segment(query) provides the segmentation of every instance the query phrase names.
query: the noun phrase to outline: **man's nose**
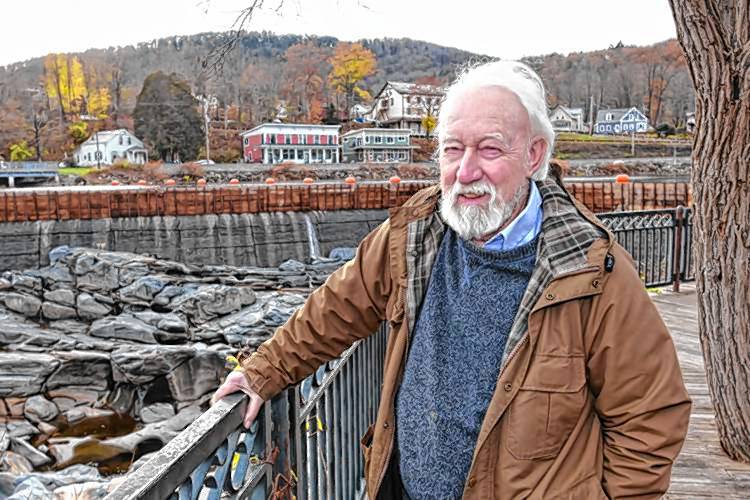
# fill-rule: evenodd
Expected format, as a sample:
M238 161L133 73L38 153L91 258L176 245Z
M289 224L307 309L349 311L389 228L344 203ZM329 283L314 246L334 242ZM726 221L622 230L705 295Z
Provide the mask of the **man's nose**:
M478 161L478 157L476 149L470 147L465 148L465 149L459 165L457 176L457 180L462 184L471 184L481 179L483 174Z

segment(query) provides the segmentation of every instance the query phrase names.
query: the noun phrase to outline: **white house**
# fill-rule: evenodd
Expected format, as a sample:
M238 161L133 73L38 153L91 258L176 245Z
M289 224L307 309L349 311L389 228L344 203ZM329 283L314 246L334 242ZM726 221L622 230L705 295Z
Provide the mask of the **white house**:
M647 117L635 107L629 108L615 108L598 110L594 130L595 134L611 135L616 134L625 134L647 132L649 125Z
M426 132L422 125L422 120L426 115L437 117L442 100L445 94L445 88L436 86L399 82L387 82L375 97L368 118L382 127L391 128L410 129L413 136L425 136Z
M369 162L378 163L401 162L411 163L410 129L363 128L349 131L341 136L342 149L342 162Z
M584 132L583 112L583 108L571 108L560 105L558 105L550 111L549 117L555 131Z
M126 129L120 129L109 131L101 131L94 134L77 147L73 154L75 165L82 166L111 165L119 160L135 164L145 164L148 159L148 153L142 142Z

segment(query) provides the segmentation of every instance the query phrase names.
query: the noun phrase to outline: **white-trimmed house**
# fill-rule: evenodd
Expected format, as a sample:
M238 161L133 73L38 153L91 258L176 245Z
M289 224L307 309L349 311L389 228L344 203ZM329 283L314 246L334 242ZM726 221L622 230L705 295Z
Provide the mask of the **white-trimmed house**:
M381 89L375 97L368 118L372 121L377 123L380 127L391 128L410 129L412 136L425 136L426 132L422 125L422 119L429 115L437 117L446 89L431 85L388 81Z
M571 108L559 105L550 110L549 117L555 131L580 132L584 132L583 109L581 108Z
M148 160L148 153L142 141L124 128L110 131L101 131L96 133L79 145L73 153L74 163L79 166L111 165L118 161L126 161L133 164L145 164Z
M390 163L395 162L410 163L412 148L410 139L411 131L407 129L363 128L350 131L342 135L341 141L342 145L342 162Z
M625 134L647 132L649 125L647 117L635 107L623 108L603 109L598 111L593 133L604 135Z
M276 123L264 123L241 133L243 148L243 158L246 163L276 164L281 163L339 163L339 125Z

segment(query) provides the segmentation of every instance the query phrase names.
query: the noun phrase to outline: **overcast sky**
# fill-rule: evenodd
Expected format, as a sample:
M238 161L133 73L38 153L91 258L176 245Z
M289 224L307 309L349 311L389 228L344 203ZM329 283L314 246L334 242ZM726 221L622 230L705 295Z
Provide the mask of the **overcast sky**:
M621 41L626 44L646 45L674 37L675 30L667 0L432 0L285 0L279 12L274 12L280 0L264 0L265 9L249 26L249 30L267 30L279 33L330 35L343 40L390 37L407 37L462 49L481 54L509 58L558 52L563 53L601 49ZM65 2L57 0L1 0L0 8L0 66L54 52L76 52L88 49L127 45L163 37L229 29L241 8L253 0L148 0Z

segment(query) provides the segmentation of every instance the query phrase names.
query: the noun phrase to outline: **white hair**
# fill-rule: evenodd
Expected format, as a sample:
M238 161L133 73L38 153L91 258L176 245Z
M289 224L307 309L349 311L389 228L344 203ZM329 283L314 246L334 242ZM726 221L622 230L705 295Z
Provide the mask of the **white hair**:
M555 134L547 112L546 95L543 83L538 74L525 64L517 61L502 60L466 67L448 89L442 102L439 117L448 117L448 111L461 96L468 90L490 87L502 87L514 93L528 112L532 136L541 136L546 143L546 152L540 167L531 177L537 181L547 177L554 144ZM440 150L445 137L445 120L438 117L438 123L436 129Z

